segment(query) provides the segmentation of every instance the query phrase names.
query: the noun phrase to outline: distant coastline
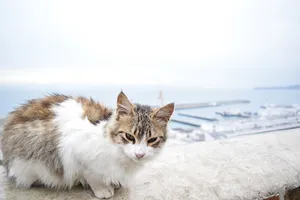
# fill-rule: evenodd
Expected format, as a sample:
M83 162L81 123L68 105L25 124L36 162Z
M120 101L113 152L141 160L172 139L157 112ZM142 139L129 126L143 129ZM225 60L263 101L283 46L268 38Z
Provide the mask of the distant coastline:
M300 90L300 85L292 85L288 86L282 86L266 87L254 87L254 90L283 90L281 89L286 90Z

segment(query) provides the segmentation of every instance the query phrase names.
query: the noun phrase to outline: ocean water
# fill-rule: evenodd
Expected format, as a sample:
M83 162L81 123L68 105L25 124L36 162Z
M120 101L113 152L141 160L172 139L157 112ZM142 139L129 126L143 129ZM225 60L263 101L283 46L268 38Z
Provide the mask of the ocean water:
M1 98L0 107L0 117L4 117L16 107L30 99L34 98L38 98L49 93L61 93L69 95L81 95L89 97L89 96L110 107L115 107L116 103L116 98L118 94L122 89L131 101L143 104L155 105L159 105L160 101L158 99L159 91L162 90L164 98L164 103L174 102L177 103L186 103L207 102L225 100L249 100L251 104L241 104L225 106L191 109L176 111L172 119L178 119L198 124L201 124L203 121L178 115L178 112L189 114L193 114L205 117L218 118L215 112L220 112L229 109L238 109L242 111L255 112L259 110L260 106L267 103L274 104L300 104L300 90L263 90L241 89L208 89L184 87L163 87L157 86L149 87L143 86L139 87L127 86L122 88L115 86L59 86L39 85L37 86L31 85L0 86L0 94ZM171 123L171 128L185 128L189 126L176 123Z

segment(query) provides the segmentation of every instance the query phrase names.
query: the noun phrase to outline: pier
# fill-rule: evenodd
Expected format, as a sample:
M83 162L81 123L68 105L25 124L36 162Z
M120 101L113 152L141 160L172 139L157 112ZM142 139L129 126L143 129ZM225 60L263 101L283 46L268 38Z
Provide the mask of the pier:
M223 101L218 101L208 102L190 103L186 103L176 104L175 102L175 108L176 110L187 109L201 108L212 107L228 105L243 104L247 104L251 102L248 100L225 100ZM155 107L161 107L159 106L152 106Z
M212 121L210 122L214 121L218 121L218 119L214 118L209 118L200 116L187 114L183 113L178 113L178 115L182 116L189 117L197 119L199 119L207 121Z
M200 124L196 124L184 121L175 119L172 119L169 121L182 124L195 127L198 128L202 126Z

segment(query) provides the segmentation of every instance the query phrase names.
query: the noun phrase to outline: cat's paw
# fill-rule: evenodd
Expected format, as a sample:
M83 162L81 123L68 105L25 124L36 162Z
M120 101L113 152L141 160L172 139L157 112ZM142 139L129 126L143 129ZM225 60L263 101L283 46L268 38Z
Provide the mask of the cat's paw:
M104 188L99 188L96 190L94 190L94 193L97 198L102 199L107 199L113 196L114 194L114 188L110 186L108 186Z
M119 183L121 182L116 182L118 183L111 183L111 185L113 188L118 189L122 187L123 186Z

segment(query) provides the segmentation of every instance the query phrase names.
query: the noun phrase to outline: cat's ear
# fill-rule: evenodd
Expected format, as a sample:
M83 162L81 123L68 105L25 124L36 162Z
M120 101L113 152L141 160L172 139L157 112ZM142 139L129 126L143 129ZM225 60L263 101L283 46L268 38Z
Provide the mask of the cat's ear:
M134 107L128 99L126 95L121 91L118 96L117 99L117 112L119 115L123 115L124 114L129 115L134 114Z
M168 104L160 108L154 110L153 119L155 119L155 120L160 122L167 123L170 119L174 111L175 107L174 103L169 103L171 104Z

